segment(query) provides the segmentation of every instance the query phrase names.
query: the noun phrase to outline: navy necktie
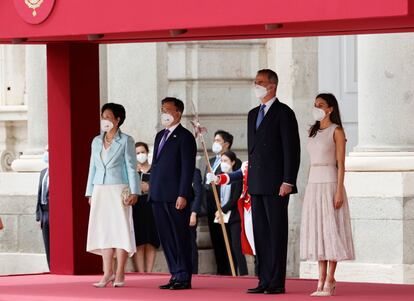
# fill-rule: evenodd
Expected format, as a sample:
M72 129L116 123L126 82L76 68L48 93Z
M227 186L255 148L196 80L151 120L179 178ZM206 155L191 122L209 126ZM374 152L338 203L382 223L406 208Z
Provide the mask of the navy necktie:
M264 110L266 106L267 105L262 104L260 107L256 122L256 128L257 130L264 118L265 113Z
M157 153L157 158L158 158L161 151L164 146L168 136L168 134L171 132L167 129L165 129L164 133L158 148Z
M221 160L220 156L216 156L215 162L214 163L212 167L212 172L215 173L216 169L217 169L221 162Z

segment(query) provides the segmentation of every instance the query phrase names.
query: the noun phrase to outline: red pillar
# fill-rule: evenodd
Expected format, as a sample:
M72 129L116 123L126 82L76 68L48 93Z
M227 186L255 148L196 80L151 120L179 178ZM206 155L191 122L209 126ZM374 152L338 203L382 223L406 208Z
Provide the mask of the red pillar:
M89 44L63 43L47 45L48 107L48 121L50 164L50 216L51 272L55 274L83 274L98 273L102 270L100 257L86 252L86 243L89 208L87 200L84 196L86 185L90 153L90 144L94 136L99 133L99 44Z

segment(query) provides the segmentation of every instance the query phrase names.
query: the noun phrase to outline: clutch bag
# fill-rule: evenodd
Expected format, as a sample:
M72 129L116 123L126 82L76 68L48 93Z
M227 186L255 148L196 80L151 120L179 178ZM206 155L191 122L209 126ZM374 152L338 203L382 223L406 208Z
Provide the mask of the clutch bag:
M129 186L126 187L122 190L121 197L122 204L125 206L126 205L125 203L131 194L131 192Z

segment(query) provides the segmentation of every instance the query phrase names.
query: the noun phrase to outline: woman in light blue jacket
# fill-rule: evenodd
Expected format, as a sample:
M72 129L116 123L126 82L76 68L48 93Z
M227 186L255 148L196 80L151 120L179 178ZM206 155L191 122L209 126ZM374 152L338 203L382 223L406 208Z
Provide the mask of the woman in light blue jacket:
M91 155L86 194L91 205L88 229L87 246L87 251L102 256L104 274L101 280L93 285L97 287L105 287L113 281L113 286L123 286L125 278L124 272L127 257L133 255L136 251L131 205L136 204L140 190L140 181L136 171L137 163L133 138L121 132L120 127L124 122L126 114L123 106L115 103L106 103L101 110L101 129L103 133L92 140ZM113 258L117 257L117 269L115 274L113 270Z

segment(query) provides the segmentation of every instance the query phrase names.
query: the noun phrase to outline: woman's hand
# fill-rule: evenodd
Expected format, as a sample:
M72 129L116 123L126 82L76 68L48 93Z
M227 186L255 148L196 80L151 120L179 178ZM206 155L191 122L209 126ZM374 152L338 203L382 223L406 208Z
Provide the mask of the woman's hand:
M220 215L219 211L218 210L215 212L215 216L218 220L220 216Z
M343 193L339 191L337 191L334 198L334 208L337 209L341 208L343 204Z
M189 226L194 227L192 226L196 226L197 222L197 214L196 212L192 212L190 217L190 221Z
M126 200L125 202L124 202L126 206L136 205L135 204L137 203L138 199L138 195L134 194L131 194Z
M213 173L207 173L206 178L206 184L210 184L212 183L217 184L219 181L219 177L217 176Z
M141 182L141 191L144 193L148 193L149 189L149 183L145 182Z
M90 206L91 204L92 198L90 197L88 197L88 202Z

